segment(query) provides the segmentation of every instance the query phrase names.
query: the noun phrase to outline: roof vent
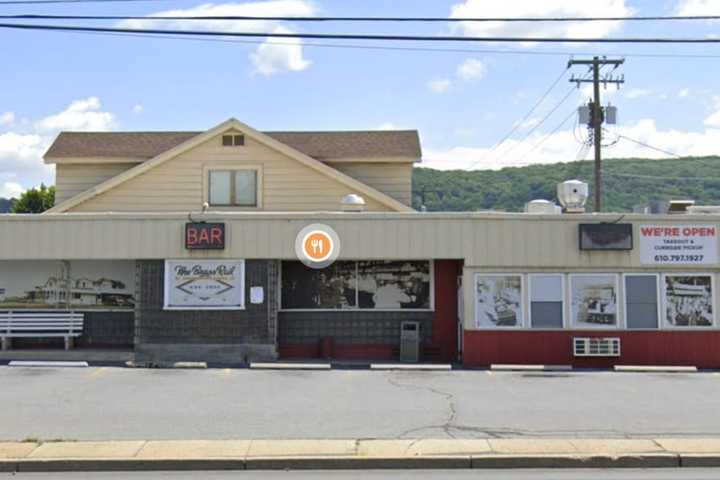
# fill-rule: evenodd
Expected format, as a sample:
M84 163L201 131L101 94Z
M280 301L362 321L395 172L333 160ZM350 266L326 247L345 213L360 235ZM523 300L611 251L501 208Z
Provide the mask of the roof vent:
M526 203L525 206L525 212L533 214L548 214L548 215L561 213L561 208L553 202L547 200L541 199L537 199Z
M365 210L366 203L363 197L359 195L355 194L348 194L343 197L341 201L342 211L349 212L361 212Z
M557 196L566 213L585 213L585 206L588 196L588 184L578 180L568 180L557 185Z
M668 206L667 212L670 214L683 214L688 212L689 207L694 206L695 202L694 200L670 200Z
M687 207L687 212L690 214L720 214L720 206L712 205L695 205Z

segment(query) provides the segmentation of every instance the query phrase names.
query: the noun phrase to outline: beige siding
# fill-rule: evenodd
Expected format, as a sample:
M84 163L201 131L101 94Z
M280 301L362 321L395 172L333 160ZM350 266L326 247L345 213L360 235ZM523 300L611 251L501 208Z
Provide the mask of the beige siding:
M325 223L336 230L341 240L340 259L459 259L464 261L464 294L466 327L472 327L474 312L473 274L477 272L497 273L510 272L524 273L541 272L709 272L719 277L720 265L702 266L647 266L640 263L639 226L643 224L687 224L720 225L720 215L646 216L627 214L623 221L633 224L636 243L633 251L583 252L578 249L578 224L617 220L617 214L544 216L519 214L379 213L208 213L203 220L226 222L227 248L221 251L189 251L184 248L183 235L187 214L122 214L0 215L0 260L47 259L137 259L206 258L295 259L294 242L298 232L310 223Z
M56 164L56 204L68 199L122 172L131 168L137 164L134 163L107 163L103 164Z
M356 192L333 179L252 139L246 137L246 145L242 147L223 147L218 136L179 156L170 160L75 207L70 211L85 212L115 211L120 212L155 211L198 211L205 200L203 169L218 167L239 167L243 166L260 167L262 180L262 209L270 211L325 211L340 210L340 200L344 195ZM369 211L386 211L390 209L374 200L366 199Z
M327 163L332 167L380 191L405 204L411 206L412 202L412 179L413 163Z

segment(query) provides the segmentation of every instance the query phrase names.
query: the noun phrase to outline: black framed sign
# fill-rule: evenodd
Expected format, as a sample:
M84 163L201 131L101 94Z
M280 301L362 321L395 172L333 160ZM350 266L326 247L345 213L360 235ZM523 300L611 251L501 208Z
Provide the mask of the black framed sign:
M225 223L194 223L186 223L185 228L185 248L189 250L221 250L225 248Z
M579 224L579 246L580 250L633 250L633 233L632 224L620 223L599 223L595 224Z

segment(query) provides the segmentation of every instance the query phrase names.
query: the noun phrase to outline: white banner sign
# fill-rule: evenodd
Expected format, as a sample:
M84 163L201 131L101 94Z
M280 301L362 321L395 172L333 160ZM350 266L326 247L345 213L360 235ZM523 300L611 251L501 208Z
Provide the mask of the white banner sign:
M244 285L244 260L165 260L165 277L164 308L182 310L219 310L244 309L245 294Z
M709 265L718 263L717 227L713 225L640 225L640 252L642 264L667 265Z

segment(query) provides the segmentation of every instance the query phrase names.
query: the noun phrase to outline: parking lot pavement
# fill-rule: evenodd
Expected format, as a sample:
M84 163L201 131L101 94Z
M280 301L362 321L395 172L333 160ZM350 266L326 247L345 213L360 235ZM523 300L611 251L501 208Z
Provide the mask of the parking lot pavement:
M0 436L0 440L21 440L26 438L84 440L129 439L324 438L429 438L565 437L720 436L720 415L716 415L720 394L720 375L716 373L660 374L596 372L541 373L470 371L434 372L400 372L354 370L312 371L259 371L243 369L174 370L113 368L109 367L75 369L0 367Z

